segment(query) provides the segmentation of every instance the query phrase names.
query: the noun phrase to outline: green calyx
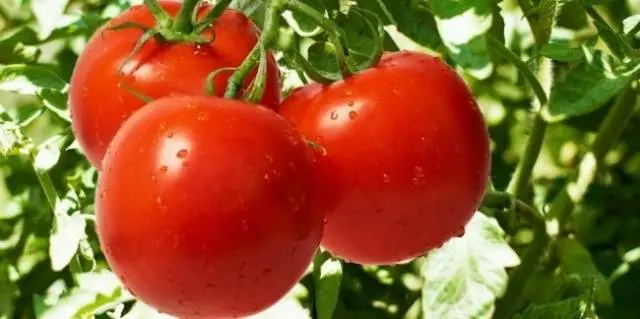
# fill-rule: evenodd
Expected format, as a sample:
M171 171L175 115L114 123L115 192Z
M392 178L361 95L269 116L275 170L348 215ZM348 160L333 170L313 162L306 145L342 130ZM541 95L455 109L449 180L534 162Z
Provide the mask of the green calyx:
M197 44L204 44L209 43L215 39L213 35L202 34L224 11L232 0L225 0L221 1L213 8L209 12L202 20L198 21L196 11L202 0L184 0L176 17L171 17L159 4L157 0L144 0L144 3L156 20L156 27L152 29L142 27L144 31L152 34L150 36L162 42L181 42ZM121 28L124 26L117 26L110 29L116 29ZM125 27L141 27L133 26L129 24Z

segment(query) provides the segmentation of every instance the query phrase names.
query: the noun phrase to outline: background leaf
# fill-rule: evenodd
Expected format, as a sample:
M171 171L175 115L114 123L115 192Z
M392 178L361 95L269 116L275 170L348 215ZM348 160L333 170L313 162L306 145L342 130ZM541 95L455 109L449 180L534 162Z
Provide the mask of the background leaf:
M427 256L422 268L422 274L425 279L425 283L422 290L422 301L425 318L491 318L494 310L494 301L504 293L508 278L505 268L519 265L519 257L509 246L504 238L504 232L495 220L477 212L465 229L464 237L452 239L441 248L432 252Z
M586 58L570 70L561 78L557 80L555 85L551 90L549 104L545 114L548 121L554 122L591 112L602 106L630 83L640 71L640 61L633 61L623 64L619 64L610 57L600 51L595 51L592 56Z

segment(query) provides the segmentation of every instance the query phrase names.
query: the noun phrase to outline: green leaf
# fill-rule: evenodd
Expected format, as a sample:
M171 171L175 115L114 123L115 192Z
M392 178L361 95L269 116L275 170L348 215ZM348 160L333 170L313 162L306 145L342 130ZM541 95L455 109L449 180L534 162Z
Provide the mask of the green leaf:
M111 309L124 302L133 300L133 297L123 289L117 277L113 273L103 270L99 272L77 274L76 279L78 286L73 288L56 306L49 309L42 315L41 319L74 318L86 318L96 314L99 314Z
M75 19L66 25L59 25L46 37L45 41L50 41L58 39L66 39L80 35L88 35L92 34L102 25L107 21L105 18L97 14L91 13L85 13Z
M63 91L67 89L67 83L56 74L46 68L39 66L20 64L0 66L0 90L4 90L14 92L25 95L35 95L43 89L49 89L59 91Z
M525 15L530 24L536 43L540 46L549 42L553 28L557 20L562 8L563 2L559 0L540 0L537 4L530 9Z
M16 264L16 266L19 276L25 275L31 272L34 267L41 262L47 259L48 253L48 241L44 238L38 237L33 233L28 236L22 252Z
M584 60L579 63L560 79L556 80L555 84L551 90L549 104L544 110L543 114L548 122L555 122L594 111L603 105L628 85L640 73L640 61L632 61L622 64L618 64L609 56L597 50L591 55L587 55Z
M372 11L379 16L387 27L387 33L391 29L391 33L398 31L413 41L422 46L431 50L437 51L443 44L438 33L434 17L429 11L427 7L414 0L358 0L358 7ZM403 48L403 44L398 44L399 47ZM396 40L398 37L391 36Z
M327 252L318 252L314 259L314 267L313 271L315 286L315 296L316 308L318 319L332 319L339 298L343 272L341 263L339 260L331 258Z
M565 43L551 42L544 45L540 48L539 54L553 60L563 62L578 62L584 58L584 49L579 47L572 47Z
M382 49L383 44L382 40L384 36L384 32L381 20L376 17L372 12L354 7L347 16L341 16L338 20L338 25L344 30L350 53L350 57L352 64L358 66L358 69L364 69L370 67L372 61L377 60Z
M320 73L326 77L333 79L341 79L335 52L335 48L330 42L314 42L308 49L308 59L311 65Z
M583 315L585 312L581 298L575 297L560 301L546 304L529 306L521 315L517 315L515 319L537 319L541 318L548 319L584 319Z
M623 20L623 30L626 35L633 37L637 37L638 33L637 31L633 34L629 34L639 23L640 25L640 14L636 14L628 17Z
M494 311L494 303L496 299L502 296L506 288L508 278L505 268L518 265L520 261L518 256L507 243L504 237L504 232L500 227L495 219L487 217L480 213L476 213L465 229L465 235L460 238L453 238L441 248L432 252L427 256L422 268L422 274L425 280L422 292L424 318L491 318Z
M560 268L563 274L569 278L577 281L586 294L592 288L595 290L594 295L594 300L599 303L604 304L611 304L612 300L612 293L608 283L605 277L598 269L594 263L590 253L581 243L574 239L570 238L562 238L557 243L558 254L560 259Z
M69 0L30 0L31 8L36 18L41 36L44 37L48 36L56 27L61 20Z
M55 271L61 271L71 262L77 251L81 240L86 236L85 232L86 222L82 215L77 213L71 216L67 213L75 206L69 199L65 198L56 203L55 221L50 240L49 254L51 259L52 269Z
M48 171L57 164L60 158L61 154L61 150L64 148L69 136L66 134L58 134L48 139L43 143L37 147L37 151L34 160L34 166L38 172L44 172Z
M474 1L434 0L432 4L432 11L435 16L438 29L444 43L453 59L460 67L478 79L485 79L491 75L493 67L487 48L485 36L490 30L493 24L493 2L488 0Z
M295 32L301 36L306 37L311 37L321 33L323 31L321 27L317 25L312 21L305 16L298 13L293 13L288 11L283 14L283 17L288 24L292 27ZM312 7L318 11L322 12L326 11L323 5L319 0L302 0L302 2Z

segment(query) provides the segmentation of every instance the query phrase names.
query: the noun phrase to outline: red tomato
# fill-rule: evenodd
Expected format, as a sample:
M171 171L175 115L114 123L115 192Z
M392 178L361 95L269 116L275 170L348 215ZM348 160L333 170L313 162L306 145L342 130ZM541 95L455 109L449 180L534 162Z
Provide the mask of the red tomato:
M79 58L71 80L70 100L74 131L79 142L91 163L98 168L109 143L125 119L145 104L130 91L136 91L152 98L174 95L204 95L205 78L213 71L225 67L236 67L242 62L256 44L258 31L249 19L240 12L226 10L206 34L215 33L215 40L209 45L194 45L185 43L161 44L152 39L134 56L130 56L143 31L135 29L111 30L103 29L95 34ZM261 104L273 108L277 106L280 98L279 75L274 59L269 56L267 86ZM155 25L154 19L145 6L134 6L126 12L110 21L105 28L128 22L134 22L151 27ZM222 95L231 72L221 72L215 80L218 95ZM172 15L176 14L181 3L177 1L164 1L160 4ZM211 7L205 7L199 14L204 15ZM129 57L129 61L122 66Z
M284 101L280 109L282 114L293 122L302 133L324 147L324 155L318 157L317 175L326 187L322 193L324 203L332 203L328 211L322 244L331 252L349 261L365 264L393 264L411 259L439 246L455 235L460 235L479 204L488 181L490 162L489 138L482 116L473 97L460 77L439 59L420 53L401 52L385 54L379 65L347 79L324 87L313 85L296 91Z
M166 97L154 101L131 116L117 133L106 154L98 184L97 209L97 230L106 259L128 289L141 300L165 313L180 317L206 316L221 318L244 316L263 310L285 295L306 270L320 242L324 216L310 206L314 184L311 180L314 161L312 152L290 123L268 108L212 97Z

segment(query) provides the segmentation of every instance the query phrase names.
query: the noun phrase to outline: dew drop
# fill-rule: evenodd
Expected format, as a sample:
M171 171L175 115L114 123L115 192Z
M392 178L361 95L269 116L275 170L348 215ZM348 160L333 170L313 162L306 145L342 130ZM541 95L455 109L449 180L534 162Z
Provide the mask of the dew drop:
M157 196L156 198L156 202L160 205L164 204L163 203L162 197L161 196Z
M262 275L265 276L270 275L268 274L272 273L273 270L270 268L266 268L262 271Z
M383 182L388 183L391 181L390 176L389 174L383 173L382 178L383 176Z
M100 199L104 199L106 195L106 191L103 191L99 193L99 197Z
M242 221L242 227L243 231L247 232L249 230L247 221L248 220L244 219Z
M419 186L417 185L422 185L425 183L425 179L424 168L421 166L415 166L414 169L414 174L413 181L414 185Z
M168 167L166 166L161 166L159 170L160 172L160 173L164 174L167 173L168 169Z
M167 136L167 138L171 139L172 138L174 137L174 133L172 132L170 132Z
M207 114L203 112L199 112L196 117L197 117L198 122L199 121L204 121L208 119L208 118Z
M178 158L184 158L186 157L188 153L186 149L182 149L178 151L176 155L177 155Z
M274 163L274 159L273 156L267 154L266 156L265 154L265 157L269 163Z
M466 228L462 227L456 231L455 234L456 237L463 237L465 234L465 229Z
M349 114L349 118L353 120L354 119L358 116L357 112L353 111L350 111Z
M330 119L333 120L337 120L339 117L338 113L336 111L332 111L330 115Z
M353 107L355 104L355 102L354 101L350 101L347 103L349 107Z

